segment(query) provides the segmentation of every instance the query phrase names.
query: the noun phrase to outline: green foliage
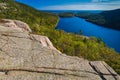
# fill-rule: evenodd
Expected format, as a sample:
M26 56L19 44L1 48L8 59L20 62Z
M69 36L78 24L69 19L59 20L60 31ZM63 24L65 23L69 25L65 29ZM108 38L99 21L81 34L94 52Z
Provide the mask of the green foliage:
M23 21L30 25L30 27L34 30L32 31L37 32L37 30L40 31L37 29L35 28L39 28L35 26L37 26L37 24L40 28L40 26L45 26L52 27L56 26L56 25L58 21L58 16L55 15L50 13L44 13L37 10L31 7L28 7L28 6L21 3L16 3L15 1L11 0L4 1L4 0L1 2L7 4L4 6L8 7L5 9L0 6L0 12L1 10L0 14L0 18L15 19Z
M80 35L83 35L83 31L81 29L79 32Z
M105 61L111 66L120 74L120 55L112 49L108 48L105 44L100 38L90 37L90 38L83 36L77 34L67 33L62 30L56 30L54 29L57 24L59 20L59 18L57 16L50 13L45 13L38 11L33 8L27 6L23 4L14 2L13 1L11 2L7 2L8 9L2 10L2 12L0 12L0 18L6 18L13 19L17 19L25 22L28 23L31 28L33 32L33 33L38 34L44 35L49 37L49 38L57 49L64 53L68 55L82 57L89 60L103 60Z

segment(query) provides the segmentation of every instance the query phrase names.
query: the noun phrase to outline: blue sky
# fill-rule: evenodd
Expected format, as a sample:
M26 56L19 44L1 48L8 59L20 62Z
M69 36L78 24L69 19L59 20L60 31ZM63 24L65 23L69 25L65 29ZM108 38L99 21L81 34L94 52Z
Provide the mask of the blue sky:
M109 10L116 9L120 8L120 0L16 0L18 1L29 5L32 6L37 9L42 10Z

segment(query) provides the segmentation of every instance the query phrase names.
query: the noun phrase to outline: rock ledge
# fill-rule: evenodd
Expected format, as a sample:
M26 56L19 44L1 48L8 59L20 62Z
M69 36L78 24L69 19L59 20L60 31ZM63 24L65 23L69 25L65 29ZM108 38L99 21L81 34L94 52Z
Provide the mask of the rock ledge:
M0 80L120 80L120 78L118 74L108 65L103 61L89 61L82 58L68 56L64 54L63 54L55 48L54 47L48 38L49 37L38 35L30 34L31 30L27 24L23 22L15 20L11 20L5 19L4 20L0 22Z

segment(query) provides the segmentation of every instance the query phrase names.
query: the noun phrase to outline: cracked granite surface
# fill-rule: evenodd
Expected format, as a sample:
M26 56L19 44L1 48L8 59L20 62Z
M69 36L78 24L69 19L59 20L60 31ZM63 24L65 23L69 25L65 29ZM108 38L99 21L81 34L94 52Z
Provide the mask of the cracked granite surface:
M50 41L46 36L36 35L31 34L27 26L25 28L26 24L22 24L21 22L17 22L16 27L13 27L11 26L15 24L13 22L8 28L9 23L13 21L8 20L7 23L7 27L5 23L1 25L0 23L0 80L120 80L120 78L118 74L108 65L103 61L89 61L82 58L68 56L64 54L63 54L55 48L54 47ZM23 27L19 27L19 23L23 25L25 26Z

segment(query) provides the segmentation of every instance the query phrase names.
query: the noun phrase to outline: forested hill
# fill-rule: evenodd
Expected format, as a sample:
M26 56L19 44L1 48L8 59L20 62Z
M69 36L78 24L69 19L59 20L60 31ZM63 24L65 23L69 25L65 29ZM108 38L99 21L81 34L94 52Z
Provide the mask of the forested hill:
M120 9L116 9L118 10L106 11L103 12L99 14L103 16L104 16L105 21L104 25L114 29L119 29L120 31Z
M120 9L115 9L117 10L104 11L100 13L94 14L88 14L90 15L86 14L88 15L83 14L85 15L81 14L76 15L83 18L84 18L88 21L94 23L105 27L114 29L119 30L120 30Z
M39 27L37 26L47 26L54 27L57 23L58 21L58 17L56 15L49 13L44 13L37 10L31 7L21 3L19 3L13 0L0 0L0 18L15 19L17 19L25 22L28 23L34 32L39 32L38 29Z

